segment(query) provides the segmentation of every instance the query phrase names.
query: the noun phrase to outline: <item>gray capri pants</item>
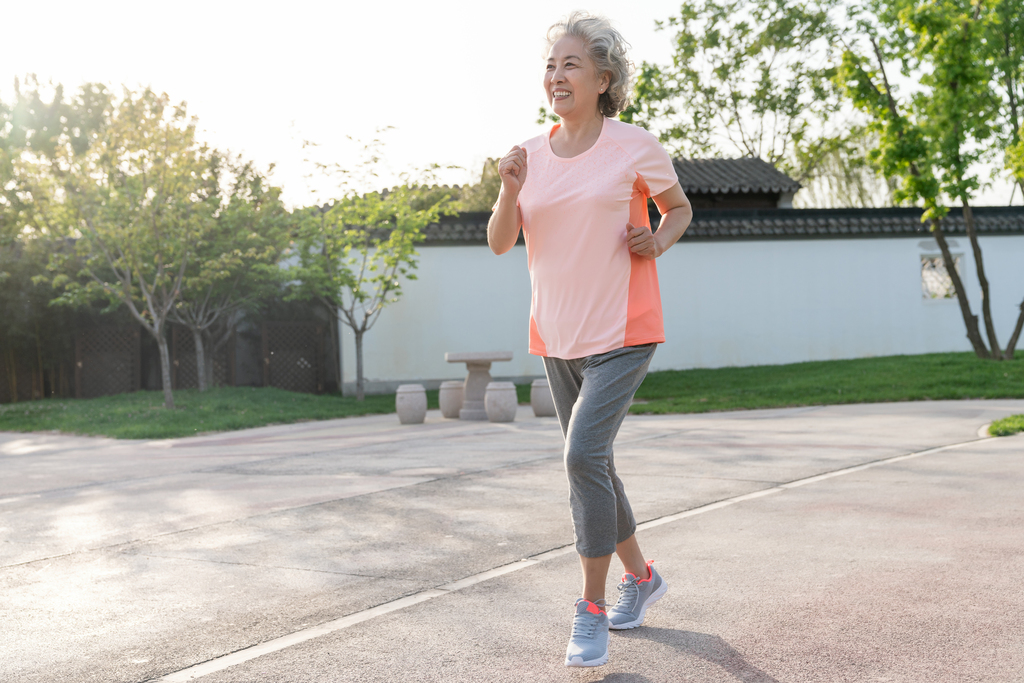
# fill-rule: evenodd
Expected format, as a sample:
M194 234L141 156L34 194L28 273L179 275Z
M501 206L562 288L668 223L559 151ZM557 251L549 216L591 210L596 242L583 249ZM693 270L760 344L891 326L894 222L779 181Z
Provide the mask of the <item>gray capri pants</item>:
M572 360L544 357L544 363L556 410L565 439L564 460L569 486L569 499L577 552L584 557L601 557L614 553L617 544L635 534L636 523L621 481L614 470L613 442L635 394L645 376L657 344L639 345Z

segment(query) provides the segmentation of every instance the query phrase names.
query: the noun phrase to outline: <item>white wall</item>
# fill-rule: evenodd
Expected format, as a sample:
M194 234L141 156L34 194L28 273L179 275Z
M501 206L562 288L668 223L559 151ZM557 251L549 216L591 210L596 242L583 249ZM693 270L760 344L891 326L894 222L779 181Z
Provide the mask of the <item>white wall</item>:
M924 300L921 291L920 256L939 254L933 239L899 238L682 242L658 259L667 341L656 353L652 370L768 364L871 356L971 350L956 300ZM445 351L512 350L514 361L493 365L492 376L524 378L544 374L541 361L527 354L530 287L524 246L498 258L485 246L421 246L418 280L404 284L404 297L385 311L364 339L365 374L371 390L386 390L403 381L434 382L464 377L464 366L444 363ZM1007 344L1024 292L1024 236L994 236L981 239L1000 344ZM968 240L959 237L951 240L952 252L963 255L961 275L968 287L973 310L981 319L980 290ZM350 330L343 329L343 366L346 385L355 381L354 344Z

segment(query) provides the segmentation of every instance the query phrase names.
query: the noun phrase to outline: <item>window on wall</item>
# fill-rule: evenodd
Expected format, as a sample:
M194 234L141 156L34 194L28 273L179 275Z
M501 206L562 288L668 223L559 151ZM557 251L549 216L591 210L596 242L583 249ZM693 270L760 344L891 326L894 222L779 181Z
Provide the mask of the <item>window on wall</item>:
M956 296L951 277L946 269L943 256L921 255L921 274L922 294L924 299L932 300L941 299L950 299ZM954 258L955 267L958 273L960 272L961 256L957 254Z

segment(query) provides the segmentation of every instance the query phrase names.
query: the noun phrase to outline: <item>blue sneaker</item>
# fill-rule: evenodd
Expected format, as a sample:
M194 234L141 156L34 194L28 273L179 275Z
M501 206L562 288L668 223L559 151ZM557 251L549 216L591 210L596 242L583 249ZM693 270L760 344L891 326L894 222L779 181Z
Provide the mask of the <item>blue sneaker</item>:
M571 667L587 667L603 665L608 661L608 648L610 637L608 615L601 607L594 603L581 598L575 602L575 613L572 630L566 653L565 665Z
M642 624L647 609L667 592L667 584L652 566L653 560L647 563L649 578L640 581L631 573L624 574L618 587L619 597L615 605L608 610L609 628L615 630L621 630L635 628Z

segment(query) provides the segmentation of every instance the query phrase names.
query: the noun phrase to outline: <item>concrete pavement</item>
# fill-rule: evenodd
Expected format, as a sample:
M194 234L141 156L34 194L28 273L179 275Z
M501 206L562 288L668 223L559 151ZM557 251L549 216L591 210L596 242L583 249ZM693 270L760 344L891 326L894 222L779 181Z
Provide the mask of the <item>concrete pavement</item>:
M616 443L616 462L639 520L654 520L638 533L671 588L640 629L613 635L610 664L590 670L566 670L561 663L578 582L557 423L522 410L507 426L442 420L435 411L422 426L400 426L393 415L290 425L161 442L133 442L45 435L0 434L0 622L4 624L1 681L178 681L203 672L202 681L1024 681L1024 502L1024 436L980 440L978 427L1001 416L1024 412L1024 400L889 404L628 418ZM620 571L614 562L609 594Z

